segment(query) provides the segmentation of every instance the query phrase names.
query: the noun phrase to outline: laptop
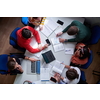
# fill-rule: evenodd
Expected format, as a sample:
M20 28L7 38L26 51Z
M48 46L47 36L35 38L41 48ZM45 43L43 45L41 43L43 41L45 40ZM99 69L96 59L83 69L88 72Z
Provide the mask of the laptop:
M27 65L27 74L31 74L29 75L34 74L40 74L40 61L36 61L34 62L28 62Z

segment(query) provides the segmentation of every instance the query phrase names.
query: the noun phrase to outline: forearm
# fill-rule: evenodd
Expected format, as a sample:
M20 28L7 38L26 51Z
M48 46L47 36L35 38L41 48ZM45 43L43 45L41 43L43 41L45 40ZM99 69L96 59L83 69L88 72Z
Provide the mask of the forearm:
M65 69L66 68L70 69L71 66L67 65L65 65Z
M44 25L44 23L46 19L46 17L43 17L43 18L40 25Z

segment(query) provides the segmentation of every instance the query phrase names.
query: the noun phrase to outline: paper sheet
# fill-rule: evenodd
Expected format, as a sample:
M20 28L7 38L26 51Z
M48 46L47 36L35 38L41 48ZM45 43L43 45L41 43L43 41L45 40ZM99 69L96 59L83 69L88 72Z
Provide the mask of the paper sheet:
M65 54L73 54L74 52L74 48L66 48L65 50Z

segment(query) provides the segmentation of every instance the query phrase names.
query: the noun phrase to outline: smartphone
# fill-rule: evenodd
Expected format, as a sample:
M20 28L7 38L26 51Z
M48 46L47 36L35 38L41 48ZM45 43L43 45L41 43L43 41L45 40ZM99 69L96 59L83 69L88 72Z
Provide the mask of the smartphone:
M50 45L51 45L50 41L48 40L50 39L46 39L46 43Z
M56 83L58 81L53 77L51 77L50 80Z
M64 24L65 23L59 20L56 22L61 25L62 25Z

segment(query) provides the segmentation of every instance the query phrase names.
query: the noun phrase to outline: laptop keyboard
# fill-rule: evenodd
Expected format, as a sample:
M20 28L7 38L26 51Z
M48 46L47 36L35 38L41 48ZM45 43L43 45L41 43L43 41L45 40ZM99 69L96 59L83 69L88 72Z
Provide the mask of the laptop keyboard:
M36 72L35 66L35 62L31 62L31 72L34 73Z

